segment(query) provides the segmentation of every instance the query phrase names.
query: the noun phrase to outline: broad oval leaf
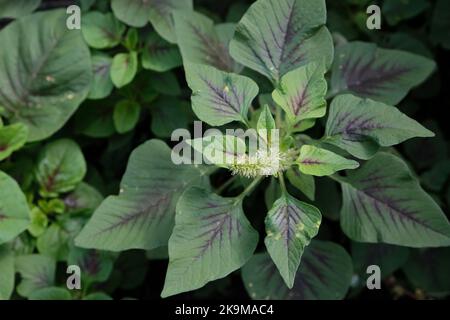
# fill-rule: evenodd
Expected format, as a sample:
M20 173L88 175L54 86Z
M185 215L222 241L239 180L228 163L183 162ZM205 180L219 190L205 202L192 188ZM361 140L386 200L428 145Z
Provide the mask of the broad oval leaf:
M21 233L26 230L30 222L30 214L26 198L25 197L16 181L0 170L0 244L7 242L13 239Z
M175 206L179 197L186 187L201 182L201 178L207 174L204 168L182 165L175 165L171 160L171 150L164 142L157 140L150 140L134 150L130 157L126 171L121 183L121 193L117 196L110 196L99 206L90 220L75 240L78 246L86 248L93 248L114 251L121 251L134 248L144 249L148 250L166 245L174 224Z
M113 116L114 124L116 129L118 133L125 133L131 130L135 127L138 122L140 114L141 108L139 104L135 101L129 100L123 100L118 102L115 106Z
M374 155L380 147L392 146L414 137L433 137L434 134L414 120L401 113L398 109L380 102L361 98L349 94L345 94L337 97L332 101L326 126L325 136L323 141L345 150L354 156L363 159L368 159Z
M335 95L341 93L351 93L359 96L376 100L389 104L396 104L402 100L407 94L409 90L423 82L431 74L435 67L435 63L431 60L421 56L407 52L377 48L375 44L360 42L353 42L337 47L334 61L332 69L331 88L331 95Z
M9 157L13 152L18 150L22 148L27 141L28 137L28 127L21 123L14 124L2 127L0 125L0 161L5 159Z
M252 227L246 218L242 209L242 201L235 198L223 198L204 189L194 187L185 191L178 203L175 226L169 241L169 254L170 260L162 296L165 297L187 291L193 290L204 286L207 282L222 278L244 265L252 255L258 243L258 234Z
M15 275L14 260L14 256L10 249L5 245L0 245L0 301L9 299L14 290Z
M331 35L325 26L326 20L326 9L324 0L257 0L248 10L237 26L235 34L230 46L230 53L235 60L248 67L261 73L277 84L282 76L288 72L312 61L324 62L327 67L331 64L333 53L333 45Z
M116 19L112 13L108 13L104 14L96 11L93 11L83 15L81 30L84 38L90 47L98 49L111 48L119 44L126 27L126 26Z
M346 169L355 169L359 167L359 163L356 161L347 159L331 151L310 145L303 145L300 150L300 154L296 162L301 172L305 174L317 176L326 176L331 175L338 171Z
M110 70L112 62L112 58L107 55L97 53L92 56L92 63L93 79L91 87L89 92L88 99L101 99L105 98L110 95L114 87L110 75Z
M268 254L257 254L242 268L242 276L247 291L252 298L260 300L264 299L269 300L338 300L344 298L351 282L352 272L352 261L345 249L335 243L316 240L313 240L310 245L305 248L301 263L292 289L287 288Z
M228 52L229 43L234 32L234 24L223 24L215 26L213 21L204 15L193 11L189 12L183 11L174 12L175 28L179 47L185 64L189 62L193 63L209 65L221 70L229 72L234 71L240 71L240 67L231 57Z
M67 289L59 287L48 287L46 288L42 288L37 290L33 292L29 295L29 300L49 300L54 301L71 300L72 298L70 293Z
M86 164L83 154L80 148L74 141L67 139L62 139L50 143L44 146L39 155L38 161L35 173L37 181L40 186L40 191L42 195L49 196L55 195L73 190L83 179L87 171Z
M69 30L66 26L67 15L63 9L53 11L39 12L13 22L3 29L0 33L0 42L9 44L0 48L0 104L4 106L10 116L10 121L25 123L29 128L28 141L37 141L48 137L62 127L79 105L86 97L90 87L92 75L89 49L86 45L79 30Z
M110 276L113 269L113 259L112 254L104 251L92 250L83 249L73 246L70 251L67 261L68 265L75 265L79 266L83 276L81 280L82 282L82 286L88 286L95 282L103 282L107 280Z
M185 67L187 82L192 91L192 108L199 119L213 126L220 126L233 121L240 121L246 124L248 110L254 98L257 96L259 89L256 83L250 78L231 73L224 72L206 65L195 64L187 63Z
M319 210L313 206L298 200L287 194L283 194L273 205L267 215L265 222L267 235L265 239L265 244L269 253L277 267L286 284L289 288L293 287L295 279L302 255L306 246L308 246L312 238L316 236L318 232L321 220L321 215Z
M343 204L341 211L341 226L344 232L352 239L356 241L374 243L379 242L414 247L433 247L450 245L450 225L441 209L433 200L420 186L418 182L412 175L407 165L401 160L392 154L380 153L363 165L359 170L349 171L346 178L342 178Z
M138 66L138 58L136 52L131 52L127 53L120 53L115 55L112 62L110 69L110 73L111 79L114 85L118 88L120 88L130 83L134 78L137 72Z
M21 280L16 289L19 294L24 297L28 297L38 290L44 288L53 286L55 277L56 265L56 261L51 258L41 255L33 254L31 255L18 256L15 260L15 266L16 270L21 276Z
M324 116L326 112L326 102L325 97L327 90L327 83L324 76L325 71L322 65L315 63L311 63L289 72L282 77L279 86L272 94L274 101L284 109L291 121L295 123L307 119L320 118Z
M180 53L176 46L166 41L162 38L155 32L151 32L146 38L145 45L142 57L142 65L144 69L153 70L153 71L162 72L168 71L172 69L181 65L182 61Z

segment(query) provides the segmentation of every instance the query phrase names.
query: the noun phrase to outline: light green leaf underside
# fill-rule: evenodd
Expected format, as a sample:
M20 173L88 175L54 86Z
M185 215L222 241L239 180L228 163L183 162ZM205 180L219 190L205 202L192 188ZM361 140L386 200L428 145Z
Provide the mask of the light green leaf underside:
M204 286L207 282L222 278L226 276L246 263L253 253L258 242L258 234L252 227L246 218L242 209L242 202L232 198L224 198L203 189L194 187L187 190L180 199L177 205L177 210L175 227L169 242L169 254L170 260L162 296L165 297L183 292L197 289Z

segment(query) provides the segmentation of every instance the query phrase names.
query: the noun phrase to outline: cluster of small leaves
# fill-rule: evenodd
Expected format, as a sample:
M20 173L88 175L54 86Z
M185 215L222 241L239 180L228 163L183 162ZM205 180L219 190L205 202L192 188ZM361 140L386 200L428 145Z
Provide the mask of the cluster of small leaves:
M387 40L365 26L367 0L346 0L331 4L321 0L259 0L247 4L244 0L230 7L226 20L188 0L79 0L82 11L81 30L67 30L65 9L34 11L46 1L0 1L0 18L16 19L0 30L0 42L9 46L0 48L0 267L0 299L20 297L32 299L109 299L116 289L133 289L144 281L148 259L169 258L162 298L197 289L239 270L249 296L256 299L343 299L347 294L356 295L364 285L365 269L369 264L381 265L383 279L402 267L412 287L424 289L428 295L439 297L450 292L450 283L447 275L448 249L450 245L450 224L439 203L420 187L437 194L444 191L450 174L447 154L431 169L432 163L414 164L418 169L429 168L418 178L407 159L393 147L406 141L405 148L414 163L417 147L428 143L435 134L409 116L402 106L413 100L407 94L437 72L432 52L420 41L405 33L391 34ZM271 159L261 159L260 167L233 166L212 160L212 165L175 165L171 159L171 149L162 139L169 138L175 128L188 128L195 118L222 131L228 128L278 129L281 136L279 159L284 165L271 172ZM433 45L448 49L447 1L411 3L383 0L382 14L391 29L428 11L433 13L428 37ZM226 136L227 140L203 139L187 141L199 152L223 153L228 142L241 147L234 157L249 157L245 140ZM64 272L67 265L79 265L83 271L81 291L67 291ZM334 238L326 234L330 222L338 220L344 237ZM256 210L254 194L264 190L266 210ZM427 279L430 264L441 269L440 278ZM218 175L229 180L217 188L214 182ZM188 89L179 84L185 77ZM127 162L124 176L117 181Z

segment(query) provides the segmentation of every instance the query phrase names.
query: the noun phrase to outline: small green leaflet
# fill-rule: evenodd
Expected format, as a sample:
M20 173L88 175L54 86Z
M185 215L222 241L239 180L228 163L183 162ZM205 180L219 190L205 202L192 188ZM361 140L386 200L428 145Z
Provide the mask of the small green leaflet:
M163 39L155 32L151 32L146 38L144 50L142 56L142 67L145 69L151 70L159 72L165 72L170 70L181 65L182 61L180 53L178 49L175 45L171 44Z
M277 267L286 284L289 288L293 287L296 275L304 249L317 234L321 220L321 215L318 209L306 203L297 200L288 194L285 193L274 203L265 220L267 237L265 239L265 244L269 253Z
M29 300L49 300L53 301L58 300L58 301L67 300L71 300L72 298L70 293L67 289L58 287L45 287L47 288L42 288L37 290L33 292L28 296Z
M186 63L185 67L187 82L192 91L192 106L193 110L199 119L213 126L218 126L226 124L233 121L240 121L246 124L248 110L253 100L257 95L259 90L257 84L250 78L231 73L224 72L209 66L196 64Z
M43 234L38 237L36 242L36 246L40 254L50 257L58 261L64 261L67 259L68 251L68 247L69 235L67 231L56 223L54 223L46 229Z
M228 46L234 32L234 24L221 24L215 26L213 21L204 15L193 11L189 12L183 11L174 12L175 27L178 43L183 59L184 63L194 63L212 66L220 70L229 72L236 71L240 71L241 67L232 59L228 52Z
M163 291L161 295L165 297L200 288L210 281L222 278L244 265L250 259L258 243L258 234L252 227L246 218L242 209L242 201L235 198L223 198L204 189L194 187L185 191L178 203L175 226L169 241L169 254L170 260Z
M28 297L38 290L44 288L51 287L54 283L56 265L56 261L51 258L36 254L31 255L25 255L16 257L15 265L16 271L20 274L22 279L17 288L17 292L24 297Z
M187 128L191 122L192 117L191 106L187 101L168 96L162 96L152 103L152 108L151 112L152 116L151 125L152 132L158 137L163 138L170 138L175 130L179 128Z
M115 106L113 116L114 124L117 132L122 134L132 130L136 125L139 119L141 108L139 104L135 101L129 100L123 100L118 102Z
M326 102L325 97L327 90L327 83L324 76L325 70L322 65L315 63L310 63L299 68L289 72L282 77L278 87L272 94L273 100L282 107L287 114L288 118L294 123L307 119L320 118L324 116L326 112Z
M343 248L335 243L316 240L313 240L310 245L306 247L295 280L294 285L292 289L287 288L268 254L257 254L242 268L242 277L247 291L251 298L261 300L336 300L344 298L351 282L352 274L352 262L351 258Z
M292 167L286 171L286 175L290 183L304 194L311 200L314 201L315 197L315 181L313 176L309 175L303 173L297 168Z
M105 98L110 95L114 87L110 75L110 70L112 62L112 58L105 54L97 53L92 56L92 63L93 79L91 87L89 92L88 99L101 99Z
M128 53L120 53L115 55L113 59L112 64L110 68L110 73L111 79L114 85L118 88L120 88L130 83L134 78L137 72L138 66L138 58L136 52L130 52Z
M8 43L8 46L0 46L0 103L6 110L11 124L21 122L29 127L28 141L36 141L45 139L61 128L87 96L90 88L92 76L90 52L84 41L80 30L69 30L66 25L67 15L65 10L53 10L42 12L38 12L14 21L6 26L0 33L0 43ZM52 35L43 37L42 35Z
M398 109L388 105L368 99L359 98L349 94L336 96L332 101L327 122L325 136L322 141L336 146L347 151L352 155L361 159L369 159L382 147L392 146L414 137L433 137L434 134L414 120L401 113Z
M393 155L385 153L379 153L357 170L348 172L347 178L342 177L343 205L341 211L341 226L343 231L352 239L356 241L374 243L380 242L413 247L433 247L450 245L450 225L441 209L433 200L420 186L418 182L412 175L407 165L400 159Z
M279 82L282 76L288 72L313 61L323 63L328 67L331 63L333 56L333 44L331 36L325 25L326 21L326 8L324 0L258 0L251 6L237 25L235 34L230 46L231 56L240 63L264 75L275 83Z
M113 267L113 259L111 253L103 251L91 250L84 249L73 246L70 251L67 261L68 265L75 265L79 266L83 273L82 282L82 286L90 286L94 282L103 282L107 280L111 274Z
M265 105L262 110L262 111L259 116L257 123L257 130L272 130L276 128L276 124L269 107L267 106L269 105Z
M125 174L121 182L121 190L119 196L110 196L103 201L87 224L75 240L76 246L114 251L121 251L134 248L151 249L166 245L174 224L175 206L181 193L190 185L201 183L201 178L207 174L204 168L184 165L174 165L171 159L171 149L163 142L159 140L150 140L134 150L130 157Z
M397 50L390 50L377 48L375 44L360 42L352 42L337 47L334 61L332 69L331 88L331 94L350 93L363 97L394 105L401 101L407 94L409 90L415 87L427 79L435 68L435 63L431 60L418 55Z
M81 30L84 38L90 47L98 49L105 49L114 47L120 43L123 34L126 28L127 27L115 18L112 13L108 13L104 14L96 11L93 11L83 15Z
M404 1L392 0L384 0L382 10L383 15L386 19L389 25L396 25L403 20L406 20L414 17L426 10L430 5L429 1L425 0Z
M305 174L317 176L326 176L331 175L338 171L346 169L355 169L359 167L359 163L356 161L347 159L333 152L310 145L303 145L300 150L300 154L296 162L301 172Z
M21 123L17 123L12 125L4 126L0 126L0 161L5 159L9 157L13 152L18 150L22 148L27 141L28 137L28 127Z
M49 143L43 147L39 155L35 175L40 187L41 194L45 196L52 196L73 190L83 179L87 170L86 163L82 152L80 148L74 141L67 139L62 139Z
M13 292L14 288L15 277L14 258L14 254L10 250L7 245L0 245L0 301L4 300L8 300Z
M13 239L21 233L26 230L30 222L30 214L26 198L16 181L0 170L0 245Z

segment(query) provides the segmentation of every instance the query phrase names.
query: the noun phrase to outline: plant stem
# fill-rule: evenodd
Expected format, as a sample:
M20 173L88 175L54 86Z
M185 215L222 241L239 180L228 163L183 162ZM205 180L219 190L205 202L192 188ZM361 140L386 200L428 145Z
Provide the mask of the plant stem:
M252 181L252 183L248 186L246 188L240 195L235 198L236 199L235 204L236 204L242 201L247 195L251 193L256 186L262 181L263 177L261 176Z
M279 174L279 179L281 188L283 193L286 194L287 192L286 186L284 178L284 175L281 171Z
M238 177L237 175L236 175L232 177L220 186L216 191L217 194L220 194L232 184Z

